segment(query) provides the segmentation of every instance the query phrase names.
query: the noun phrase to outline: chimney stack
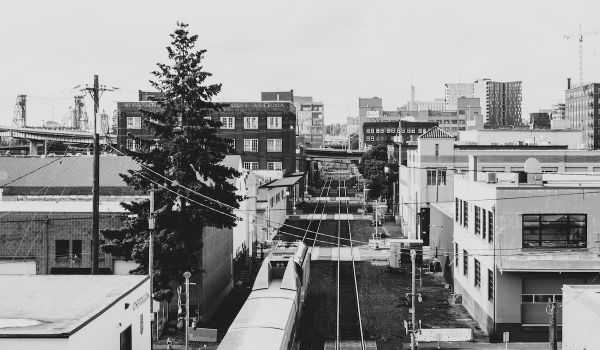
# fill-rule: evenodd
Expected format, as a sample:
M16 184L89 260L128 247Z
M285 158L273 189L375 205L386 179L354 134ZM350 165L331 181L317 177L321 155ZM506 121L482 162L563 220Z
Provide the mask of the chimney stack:
M477 167L478 169L477 156L469 155L469 165L468 172L469 170L468 178L471 182L472 181L476 182L478 178Z
M567 78L567 89L571 89L571 78Z

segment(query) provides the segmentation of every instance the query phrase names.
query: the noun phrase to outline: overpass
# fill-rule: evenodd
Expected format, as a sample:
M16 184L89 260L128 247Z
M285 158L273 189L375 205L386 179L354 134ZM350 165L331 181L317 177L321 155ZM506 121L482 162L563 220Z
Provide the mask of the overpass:
M29 142L29 155L38 155L37 147L49 141L79 144L93 144L93 133L79 130L61 129L33 128L29 127L14 128L10 127L0 126L0 137L10 137L10 138L26 140ZM99 140L100 144L112 144L116 143L116 139L115 135L108 135L108 137L101 135Z
M349 160L355 162L359 162L361 158L365 151L363 150L348 150L342 149L320 148L306 148L302 151L304 156L307 161L322 161Z

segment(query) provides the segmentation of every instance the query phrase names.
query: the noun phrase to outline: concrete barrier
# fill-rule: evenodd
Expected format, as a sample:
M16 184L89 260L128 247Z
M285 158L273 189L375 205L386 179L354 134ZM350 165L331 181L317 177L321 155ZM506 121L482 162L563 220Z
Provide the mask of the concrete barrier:
M469 341L473 340L473 332L471 328L459 328L453 329L445 328L443 329L422 329L420 334L417 332L416 337L417 341L422 342L433 342L440 341L444 342L465 341Z

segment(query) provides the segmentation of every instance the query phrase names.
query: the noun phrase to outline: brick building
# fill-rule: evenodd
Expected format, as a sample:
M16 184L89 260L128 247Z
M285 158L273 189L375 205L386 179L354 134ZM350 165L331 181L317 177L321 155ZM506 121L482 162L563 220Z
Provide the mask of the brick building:
M430 129L438 125L434 122L417 122L401 120L402 121L377 121L365 122L363 125L363 131L364 137L363 144L368 148L381 144L388 146L388 154L393 156L395 160L399 160L400 143L405 145L409 143L416 142L418 136Z
M220 137L232 139L237 154L241 155L244 167L250 170L283 170L288 173L293 173L296 169L296 111L293 103L288 101L278 102L225 102L223 110L212 114L213 118L222 120L223 125L217 133ZM117 136L118 146L136 150L135 140L129 134L142 138L152 138L151 134L143 124L143 115L140 109L155 111L160 111L155 101L138 101L134 102L117 102L118 121ZM140 98L146 97L140 93Z

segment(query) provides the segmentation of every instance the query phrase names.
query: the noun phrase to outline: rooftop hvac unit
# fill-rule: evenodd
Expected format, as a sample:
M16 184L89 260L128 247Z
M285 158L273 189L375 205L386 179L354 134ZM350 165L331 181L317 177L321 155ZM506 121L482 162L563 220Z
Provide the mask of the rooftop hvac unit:
M497 174L494 172L491 172L487 173L487 183L497 183Z

